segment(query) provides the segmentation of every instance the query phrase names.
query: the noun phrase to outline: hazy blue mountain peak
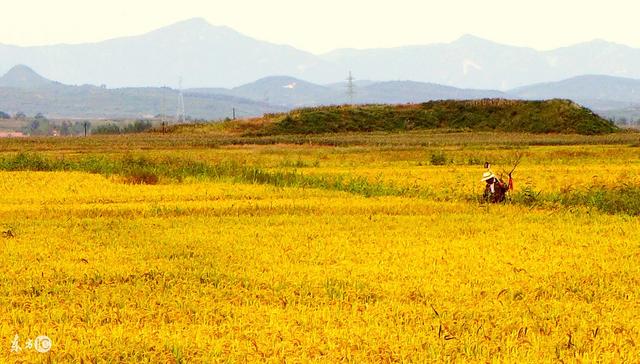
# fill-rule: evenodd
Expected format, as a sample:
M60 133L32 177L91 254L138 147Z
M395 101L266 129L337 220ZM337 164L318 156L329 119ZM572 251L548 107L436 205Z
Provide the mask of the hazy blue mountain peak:
M11 68L4 76L0 77L0 87L27 88L37 88L53 84L54 82L47 79L41 76L28 66L20 64Z
M241 34L231 28L224 26L219 26L213 25L203 18L194 18L182 21L158 29L149 33L150 34L182 35L189 35L196 36L201 35L218 34L224 36L241 36Z
M468 34L464 34L458 38L455 42L464 42L468 43L473 42L491 42L483 38L470 34L466 33Z
M465 46L480 46L495 45L499 45L498 43L470 34L465 34L460 37L450 44Z

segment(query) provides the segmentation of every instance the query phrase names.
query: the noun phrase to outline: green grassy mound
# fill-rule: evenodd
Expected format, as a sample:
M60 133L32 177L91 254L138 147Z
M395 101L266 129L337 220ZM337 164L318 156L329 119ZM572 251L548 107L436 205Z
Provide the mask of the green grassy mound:
M252 128L250 133L256 135L336 133L343 132L404 131L420 129L455 129L481 131L498 131L513 132L598 134L611 133L619 129L612 123L598 116L588 109L568 100L528 101L496 99L462 101L433 101L420 104L394 105L344 105L297 109L287 113L266 116L260 127Z

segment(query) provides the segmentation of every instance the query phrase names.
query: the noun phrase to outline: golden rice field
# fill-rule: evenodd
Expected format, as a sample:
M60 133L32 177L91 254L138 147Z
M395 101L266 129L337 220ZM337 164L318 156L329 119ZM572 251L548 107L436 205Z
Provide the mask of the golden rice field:
M97 149L84 140L65 148L44 139L24 141L24 148L50 159L86 158L87 153L115 159L128 155L162 163L170 158L213 164L231 160L269 172L292 171L303 176L358 177L402 192L368 196L355 190L259 183L227 177L188 176L180 179L162 175L155 184L130 184L124 176L78 171L0 170L0 344L0 362L139 362L162 363L231 362L506 362L510 363L579 362L640 362L640 217L632 213L610 213L588 205L567 206L558 203L486 205L472 198L482 193L482 162L491 160L495 171L510 170L516 153L524 155L515 175L517 192L527 189L549 195L640 185L640 148L632 143L520 146L452 144L442 146L357 144L326 146L316 144L234 145L209 147L162 142L129 149L118 139L95 139ZM51 350L40 354L25 342L44 334L51 339ZM12 157L18 144L14 140L0 145L0 157ZM443 152L448 160L443 166L430 163L433 152ZM11 350L17 334L22 351Z

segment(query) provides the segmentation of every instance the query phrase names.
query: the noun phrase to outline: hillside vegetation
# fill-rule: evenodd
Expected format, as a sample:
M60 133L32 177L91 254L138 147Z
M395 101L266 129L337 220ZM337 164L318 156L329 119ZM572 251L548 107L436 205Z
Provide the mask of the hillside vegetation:
M540 133L562 133L595 134L611 133L619 129L612 123L598 116L588 109L568 100L528 101L495 99L464 101L434 101L418 104L394 105L347 105L297 109L286 113L268 115L261 119L240 123L234 127L244 130L246 134L259 135L288 134L304 134L383 131L404 131L424 129L445 129Z

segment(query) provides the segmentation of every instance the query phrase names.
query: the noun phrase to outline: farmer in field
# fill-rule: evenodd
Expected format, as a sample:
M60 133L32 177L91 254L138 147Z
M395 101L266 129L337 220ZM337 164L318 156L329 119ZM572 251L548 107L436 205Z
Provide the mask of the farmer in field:
M510 184L506 183L500 179L494 174L490 171L485 171L483 175L482 181L486 182L485 191L484 189L483 198L484 200L493 203L499 203L505 201L506 195L510 188Z
M513 189L513 185L512 174L519 163L520 159L519 157L515 166L509 174L509 180L505 183L502 179L497 177L491 170L488 162L485 163L486 172L484 172L481 181L487 182L485 188L483 195L483 199L488 202L495 203L500 203L505 201L507 192Z

